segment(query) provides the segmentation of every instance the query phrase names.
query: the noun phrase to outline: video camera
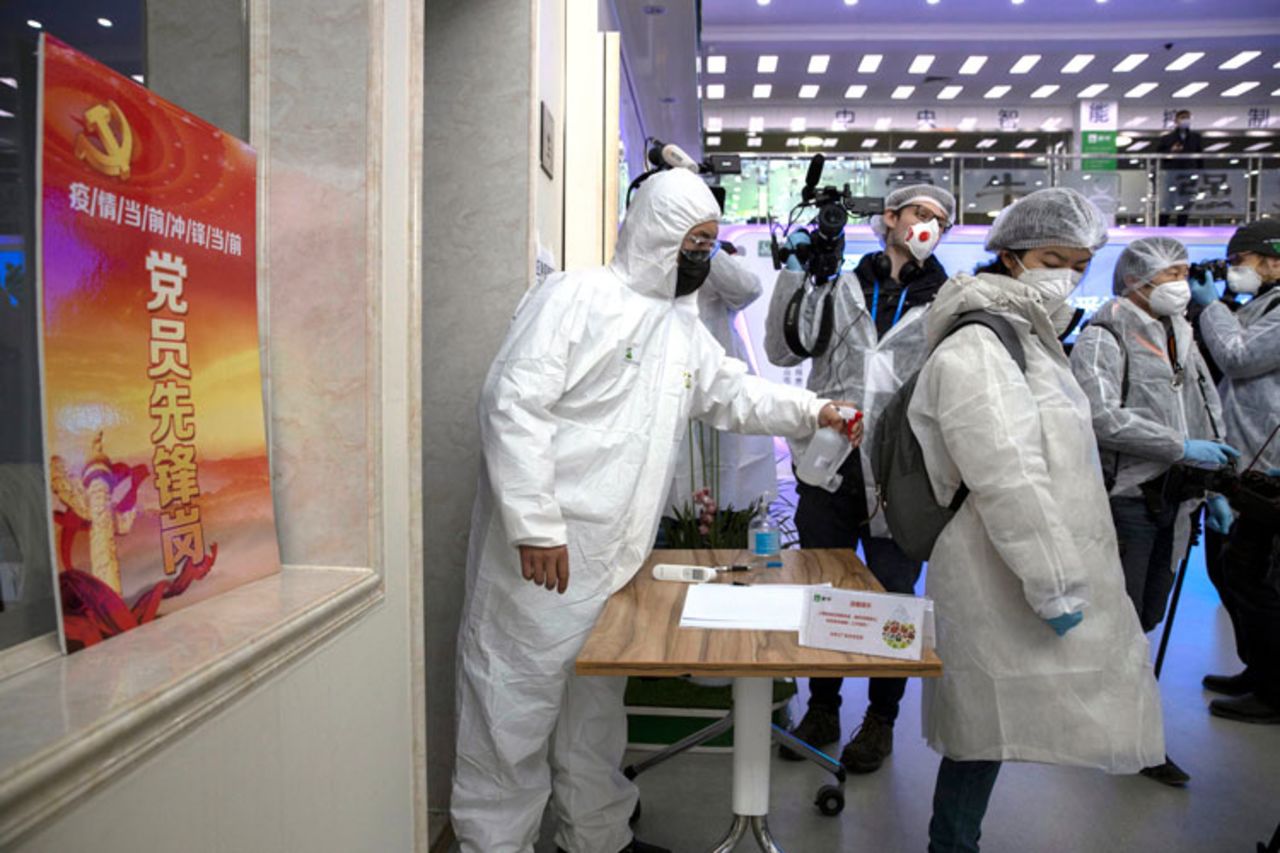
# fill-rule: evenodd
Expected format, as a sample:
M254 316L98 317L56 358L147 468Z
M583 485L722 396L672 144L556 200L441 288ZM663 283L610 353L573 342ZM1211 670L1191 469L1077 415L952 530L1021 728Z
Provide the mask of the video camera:
M1201 280L1207 271L1212 281L1226 281L1230 264L1227 259L1218 259L1189 264L1188 279L1193 281Z
M883 199L876 197L854 197L847 183L842 189L834 186L818 187L826 161L821 153L814 155L808 169L800 203L791 211L787 225L782 232L784 243L794 230L796 215L808 207L817 208L817 214L808 230L809 244L793 249L785 245L779 246L776 231L771 228L771 251L774 268L779 271L793 254L816 282L825 282L837 274L843 261L844 229L851 217L868 217L883 211Z
M1167 474L1142 484L1140 488L1149 507L1158 512L1162 507L1203 498L1208 491L1223 495L1242 516L1276 527L1280 525L1280 479L1255 470L1239 473L1233 464L1221 469L1213 470L1175 464Z

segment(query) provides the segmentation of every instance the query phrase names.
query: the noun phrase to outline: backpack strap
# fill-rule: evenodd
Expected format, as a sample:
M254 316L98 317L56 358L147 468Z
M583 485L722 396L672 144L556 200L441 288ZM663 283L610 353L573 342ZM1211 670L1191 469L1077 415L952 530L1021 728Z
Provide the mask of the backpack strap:
M1094 326L1106 330L1116 341L1123 359L1123 370L1121 388L1121 398L1120 403L1123 408L1127 400L1130 387L1129 362L1128 355L1121 335L1117 329L1108 322L1095 320L1091 320L1085 327Z
M1027 369L1025 351L1015 329L1006 318L992 312L978 309L957 316L939 339L939 344L964 327L977 325L991 330L1000 341L1021 372L1025 374ZM948 508L952 513L957 512L969 494L969 487L962 480Z

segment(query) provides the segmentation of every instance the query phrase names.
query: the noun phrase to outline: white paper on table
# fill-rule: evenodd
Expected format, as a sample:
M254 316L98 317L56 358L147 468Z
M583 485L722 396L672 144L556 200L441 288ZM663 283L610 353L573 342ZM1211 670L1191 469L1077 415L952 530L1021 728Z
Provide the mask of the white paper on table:
M726 584L700 584L688 588L680 622L682 628L753 630L799 631L803 621L807 592L816 587L808 585L764 584L748 586L737 586ZM830 583L817 586L830 589Z
M933 604L930 599L900 594L864 592L849 590L830 590L805 596L805 609L799 641L802 646L920 661L925 650L933 647L935 631L933 620Z

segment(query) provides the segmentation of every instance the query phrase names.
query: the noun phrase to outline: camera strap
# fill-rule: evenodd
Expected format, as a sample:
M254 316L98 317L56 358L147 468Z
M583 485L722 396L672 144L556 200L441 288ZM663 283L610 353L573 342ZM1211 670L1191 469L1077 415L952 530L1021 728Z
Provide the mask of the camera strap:
M821 317L817 337L811 349L805 347L801 339L800 325L805 293L803 282L788 302L783 319L784 337L789 349L796 355L802 358L811 358L823 355L830 344L833 328L835 283L830 286L823 300Z

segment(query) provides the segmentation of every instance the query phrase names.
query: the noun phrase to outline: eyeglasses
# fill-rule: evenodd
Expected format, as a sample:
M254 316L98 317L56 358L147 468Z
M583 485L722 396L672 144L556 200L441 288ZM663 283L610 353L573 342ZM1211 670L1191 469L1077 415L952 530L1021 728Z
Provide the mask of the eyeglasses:
M915 204L908 207L916 218L923 222L932 222L937 221L942 232L945 233L951 229L952 225L944 216L940 216L932 210L919 204Z
M720 241L715 238L705 238L690 234L685 240L681 247L680 253L689 260L696 262L708 261L718 253L721 247Z
M686 249L700 251L709 251L719 247L719 238L708 238L695 235L688 235L685 239L683 248Z

